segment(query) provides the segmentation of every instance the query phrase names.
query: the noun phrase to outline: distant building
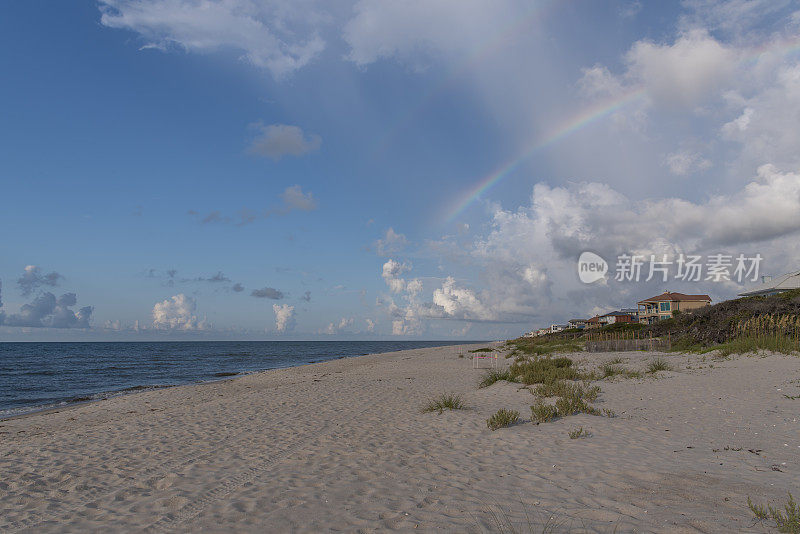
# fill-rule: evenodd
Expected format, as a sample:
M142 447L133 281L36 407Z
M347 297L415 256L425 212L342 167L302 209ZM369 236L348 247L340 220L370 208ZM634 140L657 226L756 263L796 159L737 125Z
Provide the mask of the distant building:
M560 332L564 330L569 327L566 325L564 325L552 324L550 328L550 333L555 333Z
M587 320L583 319L570 319L568 322L569 328L573 328L582 329L586 328L587 324Z
M690 295L672 292L665 292L663 294L647 299L638 302L638 319L641 324L651 324L660 320L671 319L675 311L687 311L707 306L711 303L711 298L707 295Z
M586 321L586 327L589 328L596 328L604 325L600 321L600 317L598 316L594 316Z
M638 312L636 315L622 311L614 311L606 314L599 317L598 321L604 325L608 325L618 323L635 323L638 319Z
M800 288L800 271L786 274L774 278L766 276L762 277L762 283L738 295L742 296L767 296L777 294L782 292Z

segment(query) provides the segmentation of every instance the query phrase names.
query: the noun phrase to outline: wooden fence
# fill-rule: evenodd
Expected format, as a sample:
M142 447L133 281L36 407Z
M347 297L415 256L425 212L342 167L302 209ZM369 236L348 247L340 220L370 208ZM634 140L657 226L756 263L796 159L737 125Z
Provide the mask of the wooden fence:
M588 333L585 344L587 352L606 352L629 351L665 351L671 349L671 340L669 334L665 337L653 337L652 334L648 335L643 335L637 332L617 332L613 333Z

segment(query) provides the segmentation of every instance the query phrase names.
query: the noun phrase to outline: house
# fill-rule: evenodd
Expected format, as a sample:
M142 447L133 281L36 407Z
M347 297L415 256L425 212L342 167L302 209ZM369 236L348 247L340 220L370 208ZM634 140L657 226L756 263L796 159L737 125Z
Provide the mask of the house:
M618 323L632 323L638 321L638 316L620 310L611 312L599 317L599 322L604 325L608 325Z
M587 325L586 324L586 328L595 328L603 326L603 323L600 322L600 317L598 316L594 316L586 321Z
M550 333L555 333L560 332L568 328L568 325L564 325L552 324L550 328Z
M643 324L651 324L660 320L670 319L676 311L683 312L703 307L711 304L711 298L707 295L691 295L666 291L660 295L647 299L638 302L638 314L639 322Z
M791 290L800 288L800 270L792 273L788 273L774 278L767 276L762 277L762 283L744 292L739 294L739 296L768 296Z
M583 329L587 327L587 320L583 319L569 319L568 324L569 328L572 328Z

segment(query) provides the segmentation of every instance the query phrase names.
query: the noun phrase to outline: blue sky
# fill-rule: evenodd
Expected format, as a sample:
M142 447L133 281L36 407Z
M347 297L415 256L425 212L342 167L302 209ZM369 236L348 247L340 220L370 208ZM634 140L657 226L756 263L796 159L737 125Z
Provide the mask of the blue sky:
M574 266L580 250L594 250L610 261L621 252L763 254L765 270L775 274L797 269L800 192L797 118L800 114L800 6L794 2L749 0L664 2L597 1L497 2L303 2L110 0L97 2L7 2L0 18L0 64L5 75L0 88L0 179L3 187L0 339L136 339L497 338L517 335L533 327L629 304L665 289L658 283L581 285ZM742 283L671 284L670 289L710 293L717 300L735 295ZM454 207L494 171L515 162L509 171L454 215Z

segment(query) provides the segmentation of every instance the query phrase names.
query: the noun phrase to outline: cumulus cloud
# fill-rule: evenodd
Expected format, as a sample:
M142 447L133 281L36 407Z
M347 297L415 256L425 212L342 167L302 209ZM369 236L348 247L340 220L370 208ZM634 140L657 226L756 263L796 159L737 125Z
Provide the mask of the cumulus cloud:
M411 265L405 263L401 263L392 259L390 259L382 265L382 277L393 293L398 293L404 290L406 285L406 281L400 277L403 273L411 269Z
M205 318L200 320L196 317L196 303L195 299L184 294L178 294L155 304L152 311L153 322L153 326L158 329L185 330L203 330L211 328Z
M281 78L304 66L324 49L324 41L318 36L315 26L323 20L312 4L307 3L259 2L255 0L100 0L101 24L108 27L128 30L138 33L145 44L142 48L157 48L165 51L176 47L191 52L207 53L222 50L234 50L240 54L241 59L254 66L269 71L275 78Z
M732 79L737 66L738 58L735 52L712 37L702 29L689 30L670 45L643 41L636 42L626 56L629 66L629 75L642 83L655 101L669 105L693 106L701 103L712 95L718 95L720 88L725 87Z
M274 303L273 310L275 315L276 329L278 333L284 333L292 331L296 326L294 306L291 306L287 304L279 305Z
M57 328L90 328L89 324L93 310L92 306L81 307L76 313L70 308L78 303L75 293L66 293L57 298L51 292L43 292L31 302L22 306L18 314L5 315L3 324L7 326L41 328L42 327Z
M393 228L391 227L386 231L385 236L375 241L374 245L376 253L380 256L388 256L395 255L402 251L408 244L408 240L405 235L395 232Z
M251 292L251 296L258 298L263 298L275 300L279 300L284 298L284 293L274 288L269 287L265 287L260 289L256 289Z
M342 317L337 324L333 322L328 324L328 326L321 332L327 335L334 335L341 332L351 328L354 324L354 319Z
M232 286L232 290L235 292L243 292L245 288L242 284L237 282Z
M270 158L277 161L286 156L301 156L320 149L321 144L321 137L313 134L307 136L300 127L292 125L278 124L265 125L259 122L250 126L258 132L248 149L249 153Z
M529 204L513 211L495 208L488 233L477 237L466 247L464 264L479 272L479 281L469 283L448 275L426 295L422 287L400 278L411 267L392 260L384 264L381 274L396 297L379 300L390 316L394 335L409 335L423 330L426 321L442 319L485 323L547 321L615 306L628 306L640 298L665 290L660 280L637 284L613 281L616 258L622 253L664 256L673 261L678 253L708 255L721 253L733 255L761 253L775 273L796 269L796 256L800 250L800 173L782 171L765 164L750 183L738 191L693 202L678 198L635 200L602 183L576 183L563 188L536 184ZM576 270L576 258L587 249L599 254L611 264L612 277L603 284L589 286L579 283ZM703 280L696 282L671 282L670 290L728 296L741 290L741 284Z
M375 321L369 318L365 318L366 326L366 331L369 332L374 332L376 324Z
M45 286L55 287L63 276L54 271L49 273L43 273L39 267L34 265L29 265L24 268L23 275L18 278L17 283L23 296L28 296L40 287Z

